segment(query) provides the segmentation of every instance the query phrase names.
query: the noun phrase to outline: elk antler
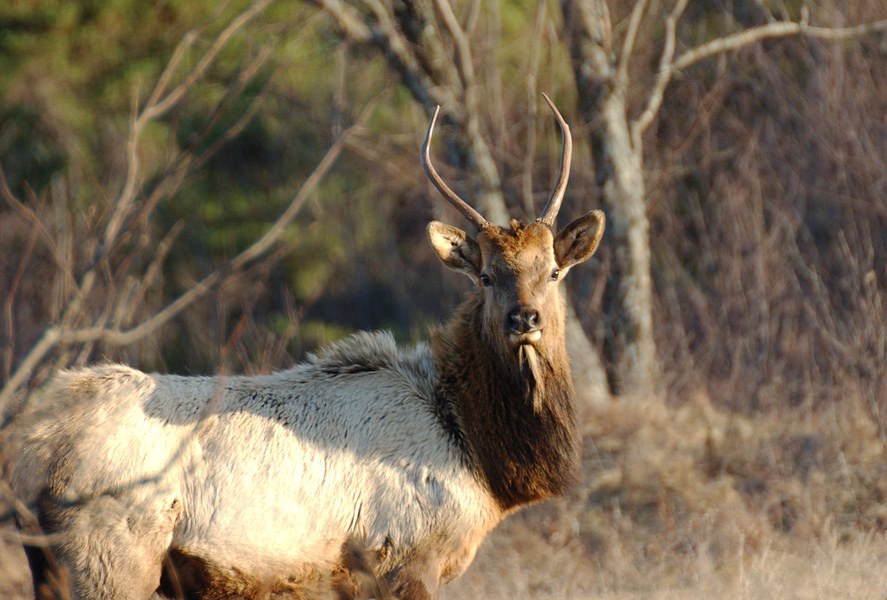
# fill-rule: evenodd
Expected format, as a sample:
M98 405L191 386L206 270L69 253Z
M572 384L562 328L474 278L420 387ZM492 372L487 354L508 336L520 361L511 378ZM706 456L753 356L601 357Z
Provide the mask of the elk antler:
M470 221L476 226L478 230L482 230L491 225L484 217L470 206L448 187L435 170L431 162L429 148L433 130L439 110L440 106L437 106L429 126L422 148L422 163L428 176L440 192Z
M561 164L561 170L557 185L550 198L539 220L550 227L554 225L554 221L559 211L560 207L566 188L569 177L571 163L572 147L572 140L569 127L554 104L547 95L543 93L543 97L554 112L559 124L563 137Z

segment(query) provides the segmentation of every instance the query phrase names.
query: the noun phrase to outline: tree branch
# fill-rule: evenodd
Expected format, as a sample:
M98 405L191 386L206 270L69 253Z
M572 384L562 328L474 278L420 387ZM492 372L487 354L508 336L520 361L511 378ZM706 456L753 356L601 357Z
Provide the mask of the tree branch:
M488 220L503 224L508 222L497 165L481 130L477 84L468 36L457 18L448 0L435 0L425 3L399 3L380 0L361 0L370 15L365 18L339 0L314 0L333 17L346 36L353 41L374 44L383 52L390 66L426 111L431 111L436 104L446 106L446 121L461 131L459 140L451 143L451 150L456 148L461 168L473 168L478 177L478 191L473 194ZM438 42L438 37L449 37L454 47L454 57L450 57L444 44Z
M449 32L454 44L454 57L463 91L466 97L474 95L474 72L468 40L457 19L448 0L435 0L435 5L442 18L447 31Z
M317 2L323 9L327 11L342 30L345 37L357 43L368 43L372 41L373 37L373 33L370 28L361 18L356 11L339 0L317 0Z
M65 260L62 255L54 235L49 232L46 227L34 210L27 205L13 194L6 180L4 170L0 164L0 194L22 217L26 219L29 223L44 241L46 246L51 253L56 264L62 272L66 279L66 283L74 287L76 283L73 275L69 269L65 268Z
M547 0L540 0L538 5L530 54L530 63L527 75L527 107L528 111L527 122L527 140L522 177L522 183L524 208L528 218L532 218L535 214L532 189L533 165L536 137L535 133L538 97L537 82L539 66L539 51L544 25Z
M435 4L447 30L453 40L456 67L462 88L465 134L471 147L475 165L482 184L483 195L479 200L487 220L504 226L508 221L508 215L501 194L501 183L498 170L487 143L481 132L479 108L477 97L477 88L469 43L456 17L448 0L435 0Z
M20 258L18 267L10 284L3 310L5 323L6 335L4 342L5 348L3 353L1 377L8 378L11 372L15 346L15 321L13 315L13 308L15 304L15 298L35 246L39 230L35 227L31 232L25 249Z
M181 296L150 318L131 329L124 331L114 328L107 328L102 325L77 329L71 329L65 326L65 319L60 320L61 325L48 328L17 369L0 391L0 416L7 416L12 396L22 386L36 366L51 349L60 344L85 343L100 341L122 346L131 344L145 338L177 315L201 296L213 289L231 273L238 271L263 254L280 239L285 230L338 158L346 141L357 128L361 127L372 110L371 104L363 112L357 123L343 133L333 144L315 169L305 181L287 208L261 238L225 265L204 278ZM76 301L81 293L68 307L66 315L79 311L79 305ZM94 278L95 270L87 274L90 280Z
M127 172L124 184L106 228L100 251L107 252L114 244L131 209L135 196L139 170L138 145L142 130L146 124L162 115L178 103L188 90L201 78L218 55L235 34L270 4L271 0L259 0L235 18L217 37L183 81L165 96L161 97L176 67L181 60L186 50L193 44L196 33L192 30L184 36L164 70L148 101L142 110L131 122L131 131L127 144Z
M674 72L680 71L708 57L732 50L736 50L761 40L771 38L787 37L795 35L827 40L840 40L863 36L874 32L887 31L887 19L875 22L851 27L836 28L820 27L812 27L803 22L780 22L770 23L749 29L702 45L687 51L675 60L671 68Z
M390 63L419 102L428 107L437 104L450 104L453 98L442 95L448 90L442 89L432 83L429 74L424 70L396 27L391 16L383 5L377 0L365 0L377 22L371 27L363 20L355 10L338 0L314 0L331 15L346 37L356 43L377 44L387 56Z
M632 125L632 136L634 143L638 143L642 134L654 119L661 105L666 87L675 74L707 58L730 51L737 50L764 39L788 37L797 35L824 40L840 40L858 37L876 32L887 31L887 20L883 20L851 27L830 28L809 26L805 20L798 22L772 22L717 39L688 50L673 60L676 24L688 1L679 0L666 23L666 43L662 56L656 82L644 111Z
M648 0L638 0L633 8L621 53L618 60L616 72L615 83L620 94L624 95L627 94L628 80L628 66L634 50L634 46L644 11Z
M639 150L642 135L656 116L663 100L665 90L673 75L672 63L676 41L676 26L687 5L688 0L678 0L666 21L666 36L655 83L650 95L645 109L637 119L631 124L631 131L632 145Z

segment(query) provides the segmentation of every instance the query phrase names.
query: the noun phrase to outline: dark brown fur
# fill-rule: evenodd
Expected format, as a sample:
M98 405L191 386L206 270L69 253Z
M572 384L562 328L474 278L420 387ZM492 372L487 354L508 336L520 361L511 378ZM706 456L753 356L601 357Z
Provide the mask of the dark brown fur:
M574 476L577 459L577 430L573 390L568 359L564 344L564 311L557 293L552 294L547 304L541 307L545 322L542 339L533 346L540 359L542 381L536 381L519 357L519 348L509 344L503 330L504 319L492 318L498 314L490 309L484 288L478 287L467 301L462 304L446 327L434 332L432 346L440 371L441 394L451 402L473 459L501 507L508 510L558 494ZM522 261L532 257L532 250L551 245L551 234L543 235L540 223L527 226L514 222L511 231L499 228L483 234L488 238L479 242L481 249L496 248L506 265L520 271ZM531 287L534 282L517 279L517 297L533 295L520 289L521 284ZM542 397L534 397L540 389Z
M262 582L240 575L222 571L202 558L190 555L176 548L171 548L165 557L159 590L167 598L187 600L222 600L232 598L255 600L316 600L334 598L338 600L363 600L367 599L386 600L392 598L387 582L378 575L378 561L357 538L351 537L343 543L338 566L330 574L312 573L297 581Z

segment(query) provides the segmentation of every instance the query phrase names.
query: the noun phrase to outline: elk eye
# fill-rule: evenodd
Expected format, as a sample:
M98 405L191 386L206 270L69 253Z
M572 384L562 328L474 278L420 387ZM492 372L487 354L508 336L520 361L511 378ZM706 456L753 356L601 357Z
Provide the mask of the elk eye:
M491 286L492 282L489 276L485 274L481 274L480 276L480 280L482 284L486 287Z
M557 281L559 278L560 274L560 270L555 268L552 272L550 277L551 281Z

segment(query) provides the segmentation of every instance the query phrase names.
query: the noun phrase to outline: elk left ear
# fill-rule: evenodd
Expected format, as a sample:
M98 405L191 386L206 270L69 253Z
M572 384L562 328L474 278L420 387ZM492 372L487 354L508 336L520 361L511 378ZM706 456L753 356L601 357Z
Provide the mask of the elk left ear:
M605 219L603 211L595 210L575 220L562 229L557 235L554 241L554 251L557 264L562 268L567 268L584 261L591 257L597 248L604 231Z
M480 262L481 254L478 244L463 231L455 227L438 222L433 220L427 227L428 236L432 246L442 262L450 269L464 273L470 277L476 282L480 271Z

